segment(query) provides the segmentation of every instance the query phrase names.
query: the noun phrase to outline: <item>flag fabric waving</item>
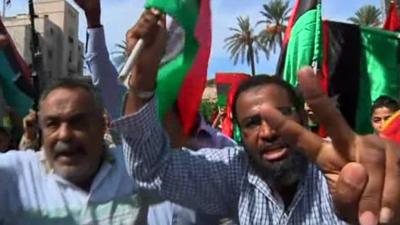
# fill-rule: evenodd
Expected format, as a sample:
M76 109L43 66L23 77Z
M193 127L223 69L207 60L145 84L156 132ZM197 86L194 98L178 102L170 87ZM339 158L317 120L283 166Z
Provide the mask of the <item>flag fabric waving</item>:
M398 33L367 27L361 27L357 25L328 21L321 22L320 12L321 6L319 2L310 0L301 0L296 3L298 8L302 6L308 6L307 11L298 16L292 15L296 19L289 34L287 50L281 58L280 66L284 65L282 71L282 77L296 88L297 84L297 71L303 66L317 63L322 86L329 96L334 100L350 126L358 132L364 134L372 132L369 115L372 101L384 94L398 99L400 91L400 66L399 62L400 42Z
M297 70L303 66L307 65L311 65L313 60L319 60L321 55L318 51L319 42L318 38L320 38L319 34L321 29L321 15L320 0L297 0L296 2L285 33L283 44L281 48L281 54L278 62L277 71L277 75L282 77L286 80L290 80L297 84L296 78L290 76L296 76ZM313 51L317 50L317 52Z
M400 66L399 64L400 40L397 33L369 27L360 27L356 25L326 21L324 24L324 46L326 55L324 55L324 77L325 81L328 85L328 94L335 97L339 108L349 124L354 129L358 132L363 134L372 133L372 128L370 122L370 108L373 101L383 94L398 99L400 91Z
M211 48L211 12L209 0L172 0L168 1L162 0L148 0L146 4L146 8L156 8L172 17L185 30L184 46L181 52L174 58L162 65L159 71L157 81L157 102L159 115L162 121L167 112L171 110L174 104L177 104L180 118L182 122L185 133L189 134L195 125L202 95L206 84L207 76L208 64Z
M8 37L9 42L4 48L0 50L0 67L2 68L0 72L0 84L2 87L4 97L8 105L14 109L18 114L18 115L22 117L29 113L29 109L32 107L33 103L34 94L32 85L30 77L31 73L27 65L18 52L13 42L4 25L0 19L0 33L6 35L7 39Z
M384 29L391 31L399 31L400 29L400 19L398 14L398 10L396 1L391 1L390 4L388 16L384 24Z

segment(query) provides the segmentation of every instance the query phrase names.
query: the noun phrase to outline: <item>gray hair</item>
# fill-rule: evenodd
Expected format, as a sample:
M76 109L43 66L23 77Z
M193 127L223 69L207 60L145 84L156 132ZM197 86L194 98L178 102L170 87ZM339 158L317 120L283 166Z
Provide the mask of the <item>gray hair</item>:
M97 113L101 116L103 115L104 109L103 103L96 88L89 82L86 80L79 78L63 78L59 79L54 82L44 90L41 94L40 101L40 105L46 99L51 92L57 89L63 88L67 89L71 89L80 88L86 91L92 96L94 101L95 101L96 113Z

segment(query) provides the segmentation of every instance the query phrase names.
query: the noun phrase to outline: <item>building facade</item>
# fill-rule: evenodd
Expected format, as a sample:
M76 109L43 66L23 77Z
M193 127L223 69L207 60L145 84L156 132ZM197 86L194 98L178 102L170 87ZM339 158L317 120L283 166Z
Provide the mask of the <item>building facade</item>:
M79 12L70 4L64 0L36 0L34 4L35 11L38 16L35 20L35 26L36 30L40 35L40 47L42 55L43 65L43 70L39 71L40 87L42 89L48 85L52 80L63 77L68 77L81 76L83 72L83 43L79 41L78 35L79 23ZM21 14L16 16L3 18L3 21L19 52L29 65L32 63L31 45L32 39L29 15L25 14Z

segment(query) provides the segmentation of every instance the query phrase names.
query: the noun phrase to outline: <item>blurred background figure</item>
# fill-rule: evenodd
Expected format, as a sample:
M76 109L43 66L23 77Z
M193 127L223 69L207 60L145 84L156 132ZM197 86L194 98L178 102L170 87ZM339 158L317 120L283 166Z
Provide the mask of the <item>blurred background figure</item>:
M11 137L9 133L5 127L0 126L0 153L4 153L10 150L11 141Z
M21 139L19 143L19 149L22 150L29 150L27 149L38 151L40 148L40 136L38 123L38 119L37 112L32 110L31 110L29 114L23 118L23 134Z
M380 97L376 99L371 108L371 123L375 133L379 135L381 132L385 121L387 121L400 107L399 108L399 103L394 99L390 97L386 96L380 96Z

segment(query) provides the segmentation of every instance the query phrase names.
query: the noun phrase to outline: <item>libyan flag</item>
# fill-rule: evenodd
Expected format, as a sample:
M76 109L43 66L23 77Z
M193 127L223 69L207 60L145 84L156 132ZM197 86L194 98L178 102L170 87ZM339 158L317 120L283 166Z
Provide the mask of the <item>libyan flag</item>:
M293 85L297 86L297 72L301 67L315 63L320 63L322 55L320 50L321 36L321 5L319 0L297 0L296 2L286 30L281 53L278 63L277 70L277 75L282 77Z
M324 78L328 84L328 91L331 96L335 96L338 101L338 105L350 125L357 131L363 134L372 132L372 128L370 122L370 110L372 102L382 95L390 96L395 99L399 99L400 89L400 68L399 59L400 41L398 33L367 27L360 27L356 25L325 21L324 24L324 47L326 56L324 56Z
M226 109L226 115L223 120L221 127L221 131L226 135L234 139L237 143L241 143L241 138L240 131L237 125L233 121L232 114L233 110L232 107L234 99L234 96L241 83L250 78L250 75L241 73L217 73L216 76L217 96L218 94L217 104L218 106Z
M167 62L163 62L163 64L159 70L157 80L157 104L159 116L163 120L167 112L171 110L176 103L185 134L189 134L195 126L199 109L207 79L208 64L211 48L211 12L209 0L148 0L146 4L146 8L156 8L172 17L176 23L180 25L184 31L184 41L182 49L176 53L174 57L168 56ZM171 51L174 52L174 46L180 46L180 43L172 43Z
M381 95L386 95L398 99L400 91L400 80L399 49L400 45L399 34L383 30L349 24L327 21L322 22L320 18L320 7L318 3L314 8L309 9L300 16L294 24L289 41L283 68L283 78L294 86L297 86L297 70L306 65L317 64L321 78L321 84L330 97L334 100L350 126L361 134L372 133L370 122L370 111L371 103Z
M4 25L0 19L0 33L6 35L9 41L7 45L0 50L0 84L3 95L8 106L10 106L19 116L24 117L29 111L33 104L34 94L32 84L30 80L31 73L27 65L18 52L13 42Z

